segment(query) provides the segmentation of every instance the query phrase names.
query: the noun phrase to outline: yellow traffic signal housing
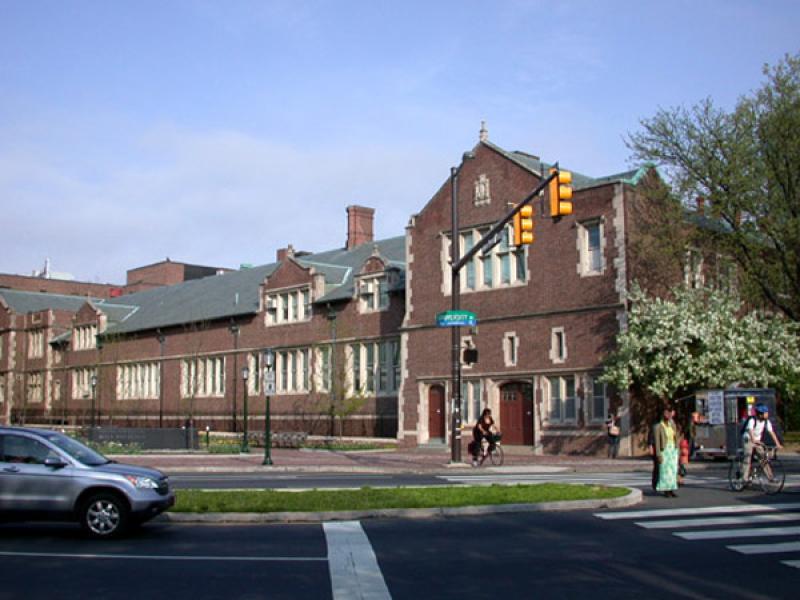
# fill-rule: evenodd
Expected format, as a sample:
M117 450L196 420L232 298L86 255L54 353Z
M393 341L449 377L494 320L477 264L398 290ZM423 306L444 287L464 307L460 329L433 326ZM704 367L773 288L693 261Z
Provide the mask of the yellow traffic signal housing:
M513 225L514 245L519 246L533 243L534 239L534 232L533 207L526 204L519 209L514 215L513 220Z
M573 197L572 178L571 172L554 169L550 169L550 173L557 173L557 176L552 179L548 185L549 196L550 200L550 217L556 218L572 214L573 210L572 197Z

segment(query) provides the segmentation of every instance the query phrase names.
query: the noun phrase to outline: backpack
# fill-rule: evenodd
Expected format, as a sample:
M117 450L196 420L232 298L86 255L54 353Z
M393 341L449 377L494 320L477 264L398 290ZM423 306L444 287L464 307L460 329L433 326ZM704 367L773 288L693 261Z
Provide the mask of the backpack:
M746 431L751 420L755 421L755 417L752 416L748 416L743 422L741 427L740 430L740 437L743 437Z

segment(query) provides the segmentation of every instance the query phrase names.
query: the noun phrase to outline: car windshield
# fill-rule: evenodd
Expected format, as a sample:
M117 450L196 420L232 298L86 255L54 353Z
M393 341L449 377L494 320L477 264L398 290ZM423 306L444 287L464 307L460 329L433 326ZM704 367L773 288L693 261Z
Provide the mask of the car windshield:
M97 466L106 464L111 462L101 454L93 450L87 446L68 436L56 433L45 435L46 439L68 454L76 460L87 466Z

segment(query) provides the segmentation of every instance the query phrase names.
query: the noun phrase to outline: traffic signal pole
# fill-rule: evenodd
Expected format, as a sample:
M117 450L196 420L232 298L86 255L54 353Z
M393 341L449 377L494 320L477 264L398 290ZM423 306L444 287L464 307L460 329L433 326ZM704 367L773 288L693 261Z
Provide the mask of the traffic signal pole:
M486 247L496 245L499 233L521 208L529 203L544 190L551 181L558 176L558 168L556 164L556 172L549 174L531 193L515 206L499 221L461 258L460 253L459 220L457 186L461 166L451 168L451 216L452 220L451 237L451 289L452 311L460 310L460 271L477 253ZM460 348L460 327L456 326L452 328L452 380L451 439L451 463L458 464L462 462L461 435L462 382ZM464 158L472 158L471 153L465 153Z

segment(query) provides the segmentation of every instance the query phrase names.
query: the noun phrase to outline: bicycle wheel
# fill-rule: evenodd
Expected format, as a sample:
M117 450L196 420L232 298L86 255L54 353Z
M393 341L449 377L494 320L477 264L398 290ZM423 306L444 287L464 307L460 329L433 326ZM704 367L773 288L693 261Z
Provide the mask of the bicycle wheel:
M496 444L493 451L489 452L490 460L494 466L502 466L504 461L504 456L502 448L499 444Z
M758 481L761 488L767 495L773 495L782 491L785 481L785 471L782 465L778 459L773 459L760 468L758 474ZM767 470L771 470L771 474L768 474Z
M743 478L743 462L739 459L735 459L730 462L728 476L729 486L732 491L739 492L743 490L745 486L745 482Z

